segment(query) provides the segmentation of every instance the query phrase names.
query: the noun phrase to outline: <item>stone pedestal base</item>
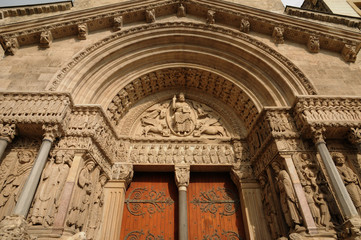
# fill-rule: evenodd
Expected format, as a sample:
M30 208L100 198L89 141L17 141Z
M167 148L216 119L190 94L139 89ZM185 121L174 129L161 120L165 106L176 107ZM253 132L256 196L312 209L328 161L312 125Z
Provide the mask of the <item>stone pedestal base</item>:
M32 240L37 238L31 238L27 231L28 230L28 226L26 221L24 217L22 216L12 215L14 216L6 216L5 219L0 222L0 239L3 240Z

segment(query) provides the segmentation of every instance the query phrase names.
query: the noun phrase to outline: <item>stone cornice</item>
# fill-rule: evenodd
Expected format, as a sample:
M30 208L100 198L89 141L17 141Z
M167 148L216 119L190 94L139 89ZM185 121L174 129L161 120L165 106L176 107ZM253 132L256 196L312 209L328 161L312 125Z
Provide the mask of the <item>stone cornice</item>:
M185 1L184 4L187 14L205 18L209 9L215 12L214 17L215 23L225 24L226 26L238 29L242 19L247 19L250 25L250 33L257 32L272 36L274 29L278 28L283 29L282 34L284 39L304 44L307 44L310 37L318 37L321 48L342 53L346 61L354 62L354 58L347 57L351 54L356 56L361 46L361 35L358 33L324 25L287 16L240 5L217 1L199 0L197 1ZM177 12L179 1L175 0L169 1L161 1L149 0L129 3L129 2L116 4L90 9L34 20L23 23L19 23L3 26L0 32L0 41L5 49L23 45L39 43L41 32L50 30L54 39L72 35L78 35L78 24L87 24L90 32L99 29L113 27L115 17L123 16L124 24L134 22L145 21L145 10L154 8L156 17L162 16L175 15ZM6 50L6 54L13 54L13 50Z

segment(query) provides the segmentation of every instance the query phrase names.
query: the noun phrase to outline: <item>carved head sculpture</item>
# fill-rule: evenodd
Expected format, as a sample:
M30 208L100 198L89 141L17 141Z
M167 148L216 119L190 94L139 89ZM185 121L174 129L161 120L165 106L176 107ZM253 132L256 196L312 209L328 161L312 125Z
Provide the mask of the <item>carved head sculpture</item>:
M262 174L259 178L259 181L262 187L263 187L263 189L266 184L266 177L263 175Z
M179 100L180 102L184 102L185 101L185 97L184 93L180 92L182 93L179 93Z
M342 166L345 162L345 157L342 153L336 152L335 152L331 154L333 160L336 166Z
M95 166L95 162L91 161L89 161L85 164L86 166L86 168L90 171L92 171L93 170Z
M99 183L100 181L101 186L104 186L107 180L107 176L103 174L101 174L99 178Z
M54 159L55 161L54 162L58 164L63 163L64 153L63 151L57 151L55 155L55 159Z
M24 163L29 163L33 157L33 153L31 151L27 150L21 150L23 151L19 151L17 154L18 159L19 163L23 164Z
M277 175L281 170L280 164L277 162L273 162L271 165L273 170L274 170Z
M305 192L307 193L311 193L312 191L312 190L311 186L305 186Z

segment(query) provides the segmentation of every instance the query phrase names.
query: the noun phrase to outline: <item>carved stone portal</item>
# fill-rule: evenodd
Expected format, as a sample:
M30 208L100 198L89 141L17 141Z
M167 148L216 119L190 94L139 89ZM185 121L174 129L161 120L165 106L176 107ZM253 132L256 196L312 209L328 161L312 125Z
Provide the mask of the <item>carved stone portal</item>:
M149 137L147 136L180 137L192 136L195 137L205 136L220 137L228 137L229 135L224 127L220 118L212 109L204 104L189 100L186 100L184 93L180 93L178 96L174 96L172 100L168 100L154 105L147 110L143 114L140 119L141 126L136 129L135 135L140 136Z

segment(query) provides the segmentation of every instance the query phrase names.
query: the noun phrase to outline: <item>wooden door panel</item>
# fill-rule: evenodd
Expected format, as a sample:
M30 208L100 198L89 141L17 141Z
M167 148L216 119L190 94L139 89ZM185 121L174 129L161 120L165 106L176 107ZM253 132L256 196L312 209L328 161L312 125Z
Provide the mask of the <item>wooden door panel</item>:
M190 182L188 189L188 209L189 239L192 240L212 240L245 239L245 234L241 212L238 193L236 187L230 179L229 173L191 173Z
M178 196L177 188L175 184L174 175L171 173L141 173L137 172L134 177L132 182L126 193L120 240L127 240L136 239L140 240L144 239L165 240L172 240L177 239L177 226Z

